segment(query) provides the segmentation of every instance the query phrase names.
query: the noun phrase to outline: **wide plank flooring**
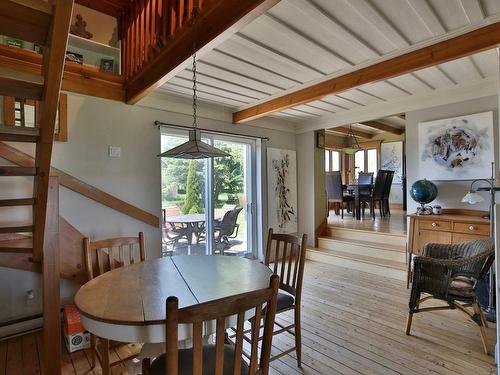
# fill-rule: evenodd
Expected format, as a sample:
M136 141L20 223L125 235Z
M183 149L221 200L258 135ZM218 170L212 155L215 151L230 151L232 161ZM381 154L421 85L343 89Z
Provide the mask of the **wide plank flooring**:
M399 209L393 208L391 211L391 216L381 217L378 213L378 208L376 211L376 216L374 221L367 211L361 220L357 220L350 214L345 211L343 219L332 210L330 210L327 220L329 226L353 229L366 230L385 233L406 234L407 228L407 223L406 212Z
M470 375L497 374L493 357L483 353L477 327L458 311L442 311L418 314L414 318L412 336L406 336L404 332L407 308L408 292L402 282L317 262L307 261L303 294L302 326L303 356L303 369L297 369L294 355L288 355L272 363L271 374L293 375L298 374L323 374L327 375L344 374L391 374L414 375L421 374ZM0 375L40 374L41 333L35 333L0 342ZM63 350L63 375L102 374L99 368L91 369L89 351L82 351L70 354ZM289 335L278 335L273 340L273 350L285 349L294 343ZM491 323L486 333L492 352L495 340L495 327ZM127 346L114 350L113 359L128 354L134 347ZM129 375L123 367L113 369L113 374ZM283 321L292 321L292 314L284 313L279 316Z

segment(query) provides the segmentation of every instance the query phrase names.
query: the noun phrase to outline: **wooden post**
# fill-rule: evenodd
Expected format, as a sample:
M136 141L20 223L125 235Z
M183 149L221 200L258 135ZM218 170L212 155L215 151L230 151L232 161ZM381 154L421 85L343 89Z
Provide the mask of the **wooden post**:
M61 333L60 310L60 265L59 242L59 186L57 177L49 177L48 200L46 215L46 224L44 233L45 241L44 241L42 266L43 270L43 362L45 374L61 374Z

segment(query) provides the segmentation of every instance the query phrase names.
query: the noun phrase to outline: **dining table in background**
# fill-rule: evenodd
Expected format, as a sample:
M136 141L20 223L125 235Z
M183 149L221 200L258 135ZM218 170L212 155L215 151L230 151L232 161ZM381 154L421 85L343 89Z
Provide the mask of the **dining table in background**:
M355 216L356 220L361 220L361 210L360 191L364 189L368 189L371 192L373 188L374 184L362 184L355 183L351 184L347 184L347 190L351 192L354 196L354 206Z
M187 235L187 240L188 246L191 246L193 237L194 234L198 243L200 235L201 235L205 228L205 223L206 219L205 214L188 214L184 215L181 215L166 217L165 222L171 225L180 224L186 227Z

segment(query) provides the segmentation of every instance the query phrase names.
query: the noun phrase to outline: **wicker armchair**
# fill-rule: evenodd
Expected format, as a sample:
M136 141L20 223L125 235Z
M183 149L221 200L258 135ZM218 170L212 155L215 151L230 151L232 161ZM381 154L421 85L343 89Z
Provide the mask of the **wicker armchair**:
M423 250L423 256L419 256L414 259L414 271L412 287L409 304L409 311L406 330L406 334L410 335L413 313L447 309L458 309L470 317L479 327L484 350L488 354L485 329L487 323L482 312L477 299L477 293L479 286L483 281L494 260L494 241L491 237L458 244L426 244ZM438 299L446 302L447 306L420 307L421 303L430 299ZM430 295L421 297L423 292Z

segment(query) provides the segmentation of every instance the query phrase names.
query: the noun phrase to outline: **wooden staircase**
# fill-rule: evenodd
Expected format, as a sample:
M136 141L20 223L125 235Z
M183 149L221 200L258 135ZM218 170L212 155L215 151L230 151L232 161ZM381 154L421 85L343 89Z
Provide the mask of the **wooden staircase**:
M318 247L309 249L306 255L308 259L333 264L347 268L386 277L390 277L400 280L406 280L406 235L402 234L389 233L385 233L363 230L329 226L327 230L327 235L318 237Z
M0 67L0 95L14 97L18 100L39 100L38 128L27 128L13 124L0 124L0 141L29 142L35 144L35 167L0 167L0 176L4 179L13 176L33 176L33 197L0 200L0 207L32 206L32 224L0 227L0 234L10 234L14 236L21 234L33 235L10 241L1 241L0 253L32 253L32 262L39 262L43 275L44 344L45 351L43 361L46 374L61 374L60 342L61 338L59 317L60 299L60 266L58 236L59 219L57 202L58 180L50 177L50 168L56 117L62 80L67 42L74 0L1 0L0 5L0 34L39 44L44 47L42 74L17 71L14 67ZM49 203L49 189L53 198Z

